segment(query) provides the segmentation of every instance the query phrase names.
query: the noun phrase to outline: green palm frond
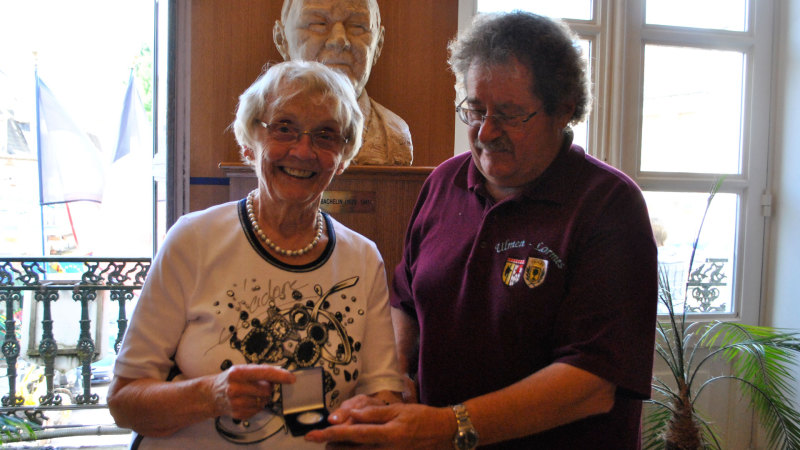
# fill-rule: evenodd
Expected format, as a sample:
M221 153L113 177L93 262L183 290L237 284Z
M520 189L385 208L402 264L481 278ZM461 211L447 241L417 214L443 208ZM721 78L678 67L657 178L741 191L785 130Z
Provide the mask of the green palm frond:
M718 437L717 438L718 433L706 419L695 412L694 416L695 420L699 423L702 435L703 447L704 449L717 450L722 450L723 447Z
M740 391L747 398L767 431L768 440L772 448L800 448L800 412L793 409L792 400L795 393L796 382L789 369L800 354L800 333L766 327L753 326L736 323L724 323L716 328L716 333L708 335L704 345L717 348L709 357L718 354L731 364L731 375L726 378L738 381Z
M642 450L660 449L664 448L663 436L670 418L673 413L670 406L664 403L653 400L647 400L645 408L646 414L643 415L644 419L642 429Z
M698 395L706 386L723 379L737 381L742 391L750 400L750 406L754 408L767 431L769 446L773 448L798 449L800 426L800 414L792 408L791 401L785 398L781 399L781 395L776 396L774 392L768 392L761 387L744 378L729 375L714 377L706 381L698 390Z
M6 415L0 414L0 443L5 442L16 442L28 438L35 439L35 432L34 425L30 422L12 415Z
M665 399L674 400L680 397L678 396L669 385L658 377L654 375L653 378L653 382L651 388L662 395Z

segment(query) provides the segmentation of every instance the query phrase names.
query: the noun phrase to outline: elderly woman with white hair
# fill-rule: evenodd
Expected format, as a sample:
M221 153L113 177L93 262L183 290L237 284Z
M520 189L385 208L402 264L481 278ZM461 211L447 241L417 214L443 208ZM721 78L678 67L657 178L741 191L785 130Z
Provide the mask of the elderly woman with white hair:
M350 230L319 209L323 192L335 176L343 172L360 147L363 119L350 81L320 63L293 61L273 65L241 95L233 127L244 160L254 168L259 186L245 198L182 216L170 230L150 269L117 360L107 402L118 426L134 429L133 448L319 448L302 438L302 433L343 405L367 405L398 401L403 385L397 367L384 264L374 243ZM289 410L289 395L313 393L318 388L324 406L299 415ZM311 373L311 384L300 385L301 374L305 381Z

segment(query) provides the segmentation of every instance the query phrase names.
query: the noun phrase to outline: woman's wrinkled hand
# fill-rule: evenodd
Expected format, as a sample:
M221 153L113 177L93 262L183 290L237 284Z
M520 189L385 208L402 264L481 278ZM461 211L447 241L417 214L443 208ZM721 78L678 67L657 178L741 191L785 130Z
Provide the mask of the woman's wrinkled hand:
M342 402L341 406L330 414L328 419L331 424L350 424L354 423L351 417L351 411L362 409L368 406L384 406L388 403L381 399L371 396L361 394L350 398Z
M295 376L290 372L282 368L268 365L253 364L251 365L235 365L214 377L211 383L211 392L216 416L226 415L241 420L248 419L260 411L271 401L274 384L290 384L295 382Z
M419 403L418 392L418 386L415 380L410 377L407 374L404 378L404 389L402 393L402 399L404 403Z

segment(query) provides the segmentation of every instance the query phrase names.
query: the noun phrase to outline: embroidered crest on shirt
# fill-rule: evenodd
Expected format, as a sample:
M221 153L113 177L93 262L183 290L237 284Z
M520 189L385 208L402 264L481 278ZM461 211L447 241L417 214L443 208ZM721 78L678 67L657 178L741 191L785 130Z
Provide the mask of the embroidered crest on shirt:
M523 271L525 261L520 259L508 258L506 261L505 266L503 270L502 277L503 283L509 286L515 285L519 280Z
M524 272L524 283L530 288L534 288L540 285L544 282L547 272L548 264L548 260L532 257L528 257Z

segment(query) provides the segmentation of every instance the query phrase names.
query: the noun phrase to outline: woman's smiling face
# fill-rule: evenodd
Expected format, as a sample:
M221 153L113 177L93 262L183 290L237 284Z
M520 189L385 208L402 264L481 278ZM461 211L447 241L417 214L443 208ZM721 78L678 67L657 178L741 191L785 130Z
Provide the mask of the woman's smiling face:
M276 201L316 207L323 192L328 186L334 175L341 173L345 167L343 159L344 144L336 146L335 150L325 149L313 144L311 134L301 134L324 131L338 135L341 131L341 127L336 118L332 101L321 94L306 95L301 92L278 105L258 118L261 122L275 126L299 130L299 139L286 142L276 140L265 126L256 125L257 150L255 156L256 168L270 199Z

